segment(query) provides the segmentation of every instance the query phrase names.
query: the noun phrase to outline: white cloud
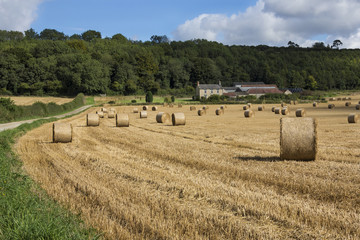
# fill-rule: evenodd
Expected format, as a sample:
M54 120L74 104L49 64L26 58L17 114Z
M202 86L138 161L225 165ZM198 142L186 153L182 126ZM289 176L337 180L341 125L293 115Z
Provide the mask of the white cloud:
M36 18L36 11L39 4L45 0L0 0L0 29L5 30L25 31L29 29L31 24Z
M220 14L203 14L179 26L173 33L174 39L179 40L185 40L197 38L220 41L226 44L254 45L263 44L279 46L286 46L288 41L292 41L302 46L308 46L317 41L325 41L326 37L324 39L314 40L317 36L327 36L327 40L326 44L331 44L333 40L338 39L344 42L344 47L360 47L360 13L360 0L298 0L294 1L282 0L259 0L255 6L251 6L244 12L240 12L231 16Z

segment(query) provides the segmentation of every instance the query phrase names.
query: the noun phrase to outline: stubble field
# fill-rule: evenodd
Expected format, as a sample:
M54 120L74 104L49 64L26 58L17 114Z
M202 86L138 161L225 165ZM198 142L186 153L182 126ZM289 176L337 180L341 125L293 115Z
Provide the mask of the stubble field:
M60 121L73 123L73 143L52 143L52 124L46 124L20 138L15 147L24 163L24 170L45 189L49 195L81 216L89 224L103 231L107 238L116 239L360 239L360 124L347 124L347 114L356 112L355 105L360 99L353 96L352 106L346 107L343 101L335 102L335 109L330 110L324 102L314 109L311 104L290 105L291 112L289 116L275 115L271 110L272 105L266 105L265 111L257 112L257 105L252 106L256 117L245 119L241 105L228 105L224 115L216 116L215 109L220 106L210 105L206 115L200 117L187 106L170 108L160 106L157 112L148 111L148 119L140 119L138 114L132 113L133 106L115 107L118 112L128 113L130 117L130 128L116 128L114 119L102 118L99 127L86 127L86 113L94 112L99 109L92 108L82 114ZM318 118L318 153L316 161L279 161L280 117L294 117L296 108L306 108L307 116ZM162 124L156 123L155 116L160 111L171 112L185 112L187 125L174 127L170 123Z
M70 102L74 99L73 98L69 98L53 97L46 97L20 96L10 96L10 99L13 100L16 105L31 105L36 102L42 102L46 104L52 102L56 103L59 105Z

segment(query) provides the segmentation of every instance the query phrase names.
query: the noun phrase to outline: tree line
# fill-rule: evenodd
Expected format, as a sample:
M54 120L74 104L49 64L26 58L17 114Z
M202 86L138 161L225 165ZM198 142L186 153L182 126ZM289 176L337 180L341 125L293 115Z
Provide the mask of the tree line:
M327 47L322 43L316 43L312 48L302 48L290 41L287 47L271 47L264 45L252 46L228 45L200 39L185 41L171 41L165 36L152 36L149 41L131 41L121 34L116 34L110 38L102 38L101 33L94 30L89 30L81 34L67 35L54 29L44 29L40 34L31 29L21 32L0 30L0 94L27 95L64 95L73 96L81 92L92 95L101 93L126 95L143 94L150 91L154 94L193 95L197 80L201 83L217 83L221 81L223 86L232 86L233 82L261 81L270 84L275 84L280 88L300 88L312 90L347 89L355 89L360 87L360 49L340 49L338 40L334 41L334 47Z

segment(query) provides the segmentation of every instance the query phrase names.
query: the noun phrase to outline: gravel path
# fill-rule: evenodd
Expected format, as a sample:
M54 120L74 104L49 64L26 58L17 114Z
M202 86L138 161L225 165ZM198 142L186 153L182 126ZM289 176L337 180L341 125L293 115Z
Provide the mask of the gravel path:
M93 105L85 105L87 106L83 106L73 111L60 115L48 117L34 119L21 121L16 122L12 122L8 123L0 124L0 132L6 130L15 128L25 123L31 123L37 120L41 119L58 118L62 118L71 115L76 114L83 111L88 108L92 106Z

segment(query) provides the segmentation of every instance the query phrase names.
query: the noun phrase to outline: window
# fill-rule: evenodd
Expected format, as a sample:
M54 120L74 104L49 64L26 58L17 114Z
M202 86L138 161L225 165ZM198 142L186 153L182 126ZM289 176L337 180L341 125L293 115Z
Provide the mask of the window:
M217 90L218 95L219 94L219 90Z
M213 90L211 90L211 93L213 93Z
M207 92L207 90L204 90L205 95Z

